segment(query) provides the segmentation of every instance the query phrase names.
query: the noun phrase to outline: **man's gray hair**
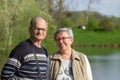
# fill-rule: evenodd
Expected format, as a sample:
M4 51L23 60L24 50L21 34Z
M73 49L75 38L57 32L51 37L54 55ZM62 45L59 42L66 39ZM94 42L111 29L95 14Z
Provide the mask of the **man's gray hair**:
M56 32L54 34L54 39L55 39L57 34L61 32L66 31L68 33L69 37L71 37L73 40L74 38L73 32L71 28L64 27L62 28L58 28Z

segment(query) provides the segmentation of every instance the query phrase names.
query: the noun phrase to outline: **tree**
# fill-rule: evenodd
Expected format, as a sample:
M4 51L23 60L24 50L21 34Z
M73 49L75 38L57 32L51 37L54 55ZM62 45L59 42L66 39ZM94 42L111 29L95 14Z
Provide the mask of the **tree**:
M66 1L68 0L48 0L48 10L51 15L55 18L56 24L60 25L65 23L62 22L64 21L63 20L67 21L64 19L69 17L67 17L69 13L68 10L69 5L66 5L65 2ZM69 2L71 1L73 0L69 0ZM67 24L66 22L65 24Z
M95 15L89 15L89 19L87 25L90 26L86 29L91 30L99 30L99 21L93 16Z
M86 17L85 21L86 27L89 19L89 12L91 12L92 8L91 6L95 3L97 3L101 0L89 0L87 8L87 12L85 16Z
M115 24L113 24L111 19L106 18L102 20L101 20L99 25L101 30L106 31L112 31L113 29L113 25Z
M16 44L22 40L25 40L23 39L27 38L28 34L27 30L29 25L28 25L30 21L30 20L33 16L40 15L44 17L49 21L49 25L51 25L53 29L54 28L56 27L53 25L54 21L52 17L49 14L45 5L44 5L46 2L46 0L0 0L0 22L1 26L0 24L1 31L0 29L1 34L0 35L1 35L0 40L0 45L5 48L6 53L6 57L8 56L9 50L11 50ZM24 33L23 35L19 33ZM13 47L10 47L11 46Z

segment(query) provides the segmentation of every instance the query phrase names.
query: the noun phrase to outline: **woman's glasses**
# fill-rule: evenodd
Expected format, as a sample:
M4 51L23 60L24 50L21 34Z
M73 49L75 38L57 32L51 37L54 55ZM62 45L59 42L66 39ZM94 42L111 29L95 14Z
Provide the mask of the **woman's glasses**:
M56 38L55 41L61 41L59 40L66 41L64 40L68 39L72 37L62 37L60 38Z

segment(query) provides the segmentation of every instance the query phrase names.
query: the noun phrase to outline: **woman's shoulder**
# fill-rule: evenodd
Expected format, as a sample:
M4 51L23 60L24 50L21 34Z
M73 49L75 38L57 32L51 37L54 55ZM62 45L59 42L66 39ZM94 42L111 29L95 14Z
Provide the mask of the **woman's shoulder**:
M77 51L73 49L73 53L74 55L78 55L79 56L80 55L85 56L85 54L81 52Z
M59 52L60 51L57 51L49 55L49 58L52 59L58 59L60 55Z

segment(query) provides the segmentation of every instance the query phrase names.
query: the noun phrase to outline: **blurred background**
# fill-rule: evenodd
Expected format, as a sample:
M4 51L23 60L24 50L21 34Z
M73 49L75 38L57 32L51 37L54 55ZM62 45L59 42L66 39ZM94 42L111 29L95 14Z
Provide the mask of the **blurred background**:
M48 22L49 28L46 39L45 39L42 44L47 48L49 54L51 54L57 50L56 44L55 43L53 39L53 34L57 28L62 27L70 27L73 29L74 35L74 42L72 46L75 49L86 54L87 55L90 62L93 74L93 79L96 80L119 80L120 78L119 73L120 75L120 62L119 64L120 58L120 35L119 37L120 31L120 1L118 0L0 0L0 72L8 57L12 49L20 42L29 38L28 30L29 24L30 21L33 16L37 16L39 15L45 17Z

